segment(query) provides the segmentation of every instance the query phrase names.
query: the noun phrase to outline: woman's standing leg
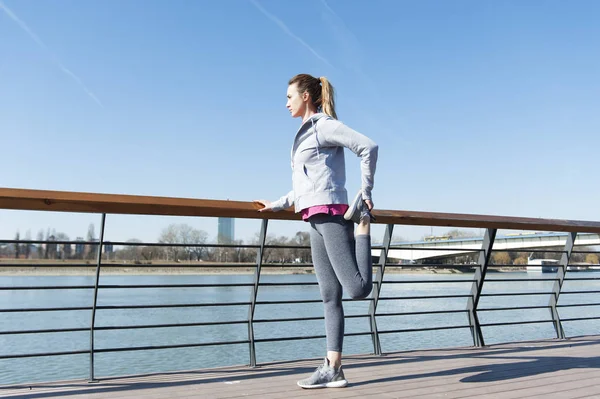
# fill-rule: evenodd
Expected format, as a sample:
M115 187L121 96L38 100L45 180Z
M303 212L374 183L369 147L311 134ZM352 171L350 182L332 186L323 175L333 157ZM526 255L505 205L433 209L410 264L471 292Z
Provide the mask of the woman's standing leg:
M315 272L324 306L324 311L327 342L327 352L342 352L344 332L344 315L342 301L343 288L337 278L328 256L323 237L318 226L312 221L310 234L311 240L311 251ZM335 366L340 365L331 364Z
M342 295L344 288L352 298L363 298L369 295L372 289L372 271L370 229L369 221L361 221L357 229L358 234L354 238L354 224L340 216L320 215L315 215L310 218L311 228L310 233L313 262L324 306L326 334L327 340L327 360L309 378L299 381L298 385L304 388L329 387L341 387L347 384L341 366L344 332L344 315L342 303Z
M341 367L341 356L343 347L344 329L344 315L342 303L342 287L329 260L319 224L331 216L325 215L316 215L310 218L311 228L310 232L311 242L311 251L315 272L324 306L325 325L327 346L327 357L325 361L309 378L298 381L298 385L304 388L335 387L342 387L348 385Z

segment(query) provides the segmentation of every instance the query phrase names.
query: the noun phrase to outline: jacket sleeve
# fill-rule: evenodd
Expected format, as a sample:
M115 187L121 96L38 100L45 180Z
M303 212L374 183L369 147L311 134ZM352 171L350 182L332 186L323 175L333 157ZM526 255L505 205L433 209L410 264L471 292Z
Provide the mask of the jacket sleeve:
M272 209L275 211L280 211L288 208L294 205L294 192L292 189L290 192L280 198L276 201L272 202Z
M324 121L323 128L318 131L320 145L342 146L349 149L359 157L361 158L361 188L364 200L371 200L371 193L374 183L374 178L378 156L378 146L374 141L352 129L340 122L335 120Z

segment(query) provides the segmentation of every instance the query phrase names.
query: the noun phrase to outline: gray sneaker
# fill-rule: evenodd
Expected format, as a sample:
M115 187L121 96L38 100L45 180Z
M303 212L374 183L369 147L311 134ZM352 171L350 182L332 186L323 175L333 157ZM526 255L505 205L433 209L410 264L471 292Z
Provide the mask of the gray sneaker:
M326 358L323 364L319 366L313 374L308 378L297 382L298 386L306 389L321 388L338 388L345 387L348 383L344 376L344 374L341 366L337 369L329 365L329 360Z
M362 197L362 193L360 190L355 198L349 206L348 210L344 213L344 219L351 220L356 223L359 224L363 218L368 217L370 220L372 222L376 220L369 210L367 205Z

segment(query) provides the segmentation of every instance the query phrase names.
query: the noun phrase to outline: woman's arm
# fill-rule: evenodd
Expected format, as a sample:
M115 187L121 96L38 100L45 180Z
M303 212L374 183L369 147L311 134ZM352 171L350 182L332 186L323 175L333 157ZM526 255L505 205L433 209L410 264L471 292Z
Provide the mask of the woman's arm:
M361 158L361 187L364 200L372 200L371 193L374 183L374 178L378 154L378 145L373 141L364 135L350 128L337 120L325 120L318 128L318 137L321 145L342 146L349 149Z

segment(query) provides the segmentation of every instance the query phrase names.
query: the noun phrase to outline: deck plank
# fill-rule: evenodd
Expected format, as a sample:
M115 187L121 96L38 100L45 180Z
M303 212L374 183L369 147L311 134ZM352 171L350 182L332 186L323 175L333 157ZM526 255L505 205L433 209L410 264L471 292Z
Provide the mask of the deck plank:
M165 398L188 399L210 398L219 399L249 398L261 399L318 397L327 398L356 398L368 396L386 398L474 398L483 396L510 399L553 397L577 399L588 397L600 397L600 335L560 340L548 340L498 345L481 348L458 348L391 353L380 357L371 355L349 356L344 359L344 371L351 384L344 389L304 390L296 386L296 381L310 374L322 360L318 359L268 363L254 369L242 366L118 377L101 378L98 383L90 384L85 380L0 386L0 397L39 399L63 398L72 399L130 399L134 398L161 399Z

